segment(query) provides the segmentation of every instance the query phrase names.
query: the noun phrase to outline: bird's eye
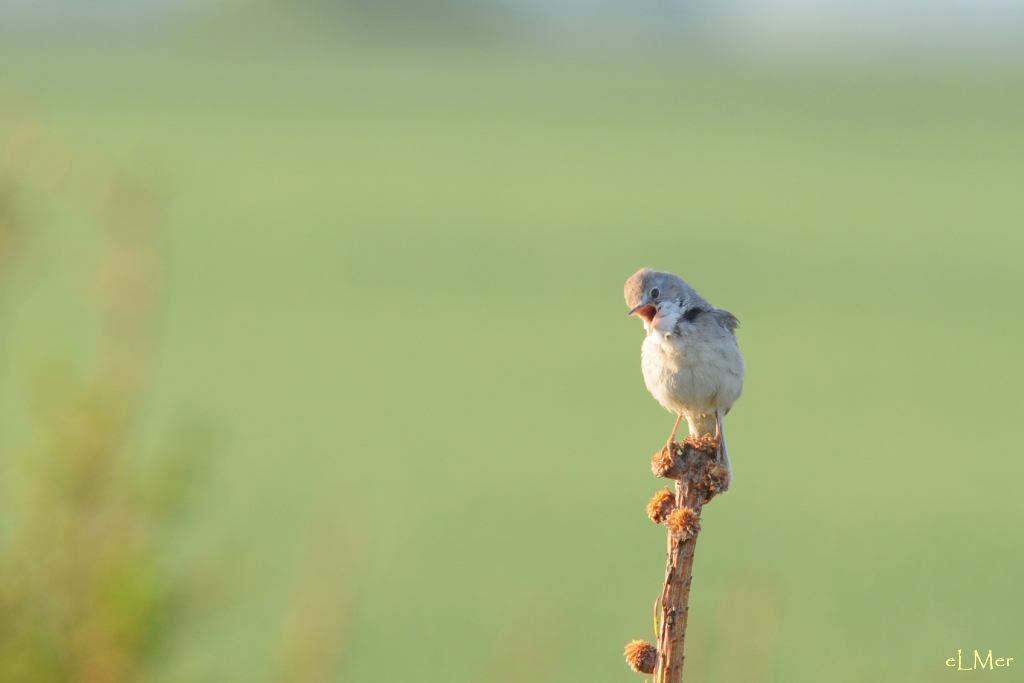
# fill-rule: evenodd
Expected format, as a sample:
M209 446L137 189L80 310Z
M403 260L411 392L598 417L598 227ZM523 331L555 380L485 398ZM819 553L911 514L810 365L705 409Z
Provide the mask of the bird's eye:
M651 299L655 299L659 297L660 293L659 289L657 288L653 288L650 292L650 297Z

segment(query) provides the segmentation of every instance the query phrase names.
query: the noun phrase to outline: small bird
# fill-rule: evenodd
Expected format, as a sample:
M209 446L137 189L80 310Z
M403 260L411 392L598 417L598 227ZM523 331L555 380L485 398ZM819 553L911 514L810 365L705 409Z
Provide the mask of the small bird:
M642 268L625 282L624 292L630 315L641 316L647 334L641 352L642 370L647 388L661 405L678 416L668 442L673 444L681 420L686 417L692 438L713 435L721 461L729 471L728 482L732 479L731 466L725 446L722 418L741 395L745 368L735 335L739 320L727 311L713 307L689 285L674 274Z

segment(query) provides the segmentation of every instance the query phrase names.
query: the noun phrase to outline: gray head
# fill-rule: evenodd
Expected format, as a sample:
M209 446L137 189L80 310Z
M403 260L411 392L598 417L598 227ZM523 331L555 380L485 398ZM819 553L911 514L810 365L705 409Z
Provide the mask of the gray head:
M638 314L648 323L655 318L661 305L670 302L675 303L679 309L685 311L696 305L710 308L706 301L691 287L676 275L666 272L655 271L647 268L643 268L630 277L625 283L624 292L626 302L630 309L630 315Z

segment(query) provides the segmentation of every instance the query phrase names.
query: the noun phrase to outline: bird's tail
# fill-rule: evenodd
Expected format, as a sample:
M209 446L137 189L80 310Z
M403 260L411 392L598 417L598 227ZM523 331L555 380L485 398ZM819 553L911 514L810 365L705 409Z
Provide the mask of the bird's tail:
M727 468L727 475L724 486L721 492L727 491L731 483L733 477L731 463L728 455L724 430L724 426L720 427L719 450L719 456L721 463Z

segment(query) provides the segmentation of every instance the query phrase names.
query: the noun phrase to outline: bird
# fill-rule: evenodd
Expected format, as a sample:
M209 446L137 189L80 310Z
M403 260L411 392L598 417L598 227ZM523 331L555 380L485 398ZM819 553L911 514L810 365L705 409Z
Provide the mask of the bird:
M728 470L726 486L732 480L732 469L726 448L722 420L742 394L745 366L735 334L740 322L731 312L713 307L687 283L672 273L642 268L626 280L624 294L630 316L640 316L647 334L641 348L641 367L647 389L664 408L678 416L667 445L672 446L682 419L687 419L690 437L700 438L709 435L713 438L718 459Z

